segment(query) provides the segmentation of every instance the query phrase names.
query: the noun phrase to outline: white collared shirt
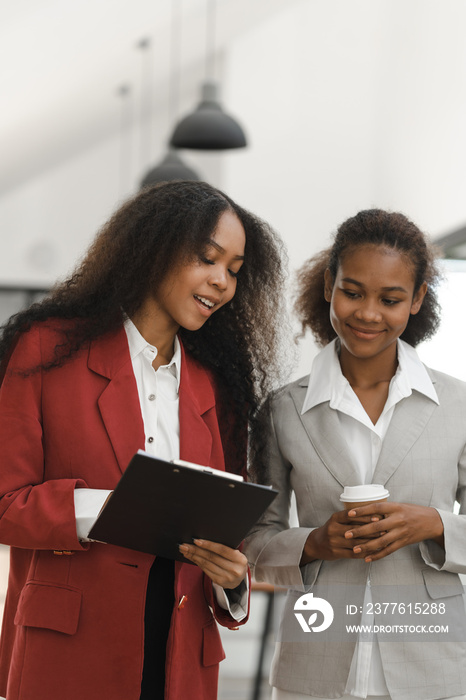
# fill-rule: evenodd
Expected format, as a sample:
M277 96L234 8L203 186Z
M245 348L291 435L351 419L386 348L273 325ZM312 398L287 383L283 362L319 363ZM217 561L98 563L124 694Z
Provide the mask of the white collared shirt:
M438 404L438 397L428 373L414 349L403 341L397 340L398 368L390 383L387 400L377 423L373 424L347 379L342 374L338 353L338 339L327 345L314 359L301 414L322 403L329 402L330 408L337 411L342 434L353 462L360 471L360 483L372 483L372 478L396 404L416 391L421 393ZM361 697L390 695L385 682L377 637L369 641L358 640L353 657L345 693L351 696ZM282 697L279 689L275 689L274 700L283 700L292 696L294 700L309 700L309 696L298 693L288 693ZM365 603L371 600L370 581L368 577L365 595ZM368 614L360 622L370 626L373 621ZM369 609L368 605L364 604L364 610Z
M181 349L179 339L175 337L173 357L167 365L161 365L155 372L152 364L157 356L157 348L147 342L130 319L126 319L124 326L127 336L132 364L137 386L145 433L145 451L154 456L167 461L179 459L180 430L179 423L179 388L181 372Z

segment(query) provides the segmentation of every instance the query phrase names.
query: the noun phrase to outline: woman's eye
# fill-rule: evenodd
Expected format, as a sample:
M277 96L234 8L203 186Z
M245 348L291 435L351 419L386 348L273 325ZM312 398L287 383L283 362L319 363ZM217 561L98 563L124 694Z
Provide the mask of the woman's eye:
M216 264L215 263L214 261L206 257L201 255L200 257L200 261L205 264L212 265Z
M349 298L351 299L355 299L359 297L360 295L356 292L349 290L342 289L343 293Z
M234 271L229 269L228 271L231 276L236 279L238 277L239 271L237 272Z
M382 301L384 305L389 306L393 306L401 302L399 301L401 300L389 299L383 299Z

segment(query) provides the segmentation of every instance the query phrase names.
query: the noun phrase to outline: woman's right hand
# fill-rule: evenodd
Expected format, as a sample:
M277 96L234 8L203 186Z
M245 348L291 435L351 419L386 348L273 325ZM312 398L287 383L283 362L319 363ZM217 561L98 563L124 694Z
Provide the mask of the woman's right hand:
M355 539L349 540L345 537L345 533L350 529L353 522L348 519L348 511L344 510L333 514L324 525L313 530L309 535L305 544L300 564L303 565L315 560L324 560L331 561L343 558L364 558L361 554L354 554L354 548L358 545L364 544L369 540ZM368 523L372 521L370 516L363 520Z

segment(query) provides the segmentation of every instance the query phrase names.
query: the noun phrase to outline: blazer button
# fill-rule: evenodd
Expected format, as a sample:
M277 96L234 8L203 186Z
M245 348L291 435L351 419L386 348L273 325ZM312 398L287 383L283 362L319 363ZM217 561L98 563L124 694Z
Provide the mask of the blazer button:
M74 554L74 552L69 550L53 550L53 554L58 556L67 555L69 556Z

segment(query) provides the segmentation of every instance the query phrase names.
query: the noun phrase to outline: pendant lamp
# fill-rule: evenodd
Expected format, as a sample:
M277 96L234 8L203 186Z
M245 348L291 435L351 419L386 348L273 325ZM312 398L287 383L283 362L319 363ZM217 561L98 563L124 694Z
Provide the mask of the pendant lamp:
M173 147L200 150L223 150L246 147L247 143L243 129L235 119L223 111L219 102L218 85L208 74L213 74L213 58L208 59L214 55L214 0L208 0L207 23L206 37L207 41L206 60L206 78L201 90L201 100L194 112L181 119L174 129L170 142Z
M140 189L154 185L160 182L178 180L198 180L200 179L196 171L185 164L174 148L169 147L168 152L158 164L148 170L141 180L140 185ZM172 116L176 113L177 97L177 76L178 72L175 67L175 63L179 55L179 33L176 26L177 22L176 15L179 14L179 1L172 0L172 18L171 41L171 65L169 85L169 103Z
M177 180L199 180L198 174L191 168L186 165L174 149L170 149L167 154L160 163L148 171L141 181L140 186L142 188L153 185L159 182Z
M207 82L202 85L202 98L196 110L181 120L176 126L171 139L171 145L178 148L205 150L221 150L239 148L247 146L245 133L237 121L223 111L218 99L218 87L216 83Z

